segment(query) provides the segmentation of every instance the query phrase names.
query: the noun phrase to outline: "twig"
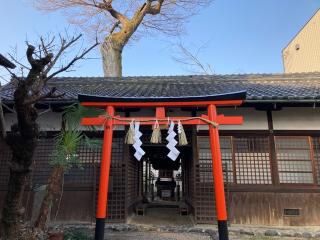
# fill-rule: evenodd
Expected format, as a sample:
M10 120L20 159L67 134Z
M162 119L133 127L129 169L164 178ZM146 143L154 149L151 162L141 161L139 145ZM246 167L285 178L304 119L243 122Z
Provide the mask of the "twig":
M28 69L29 71L30 69L30 67L27 67L27 66L23 64L12 56L9 52L8 54L10 57L12 61L13 61L24 68Z
M87 49L86 49L82 52L83 53L75 57L65 66L61 68L47 77L46 80L47 81L51 79L58 74L67 70L77 61L81 59L94 48L99 44L97 41L96 43Z

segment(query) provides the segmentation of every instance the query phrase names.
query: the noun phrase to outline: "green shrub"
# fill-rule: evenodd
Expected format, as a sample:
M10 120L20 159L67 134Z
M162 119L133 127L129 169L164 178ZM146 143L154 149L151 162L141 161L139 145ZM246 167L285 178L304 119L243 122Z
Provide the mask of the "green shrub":
M64 234L64 239L67 240L89 240L90 238L87 233L83 232L85 231L75 230L70 231L72 230L69 231Z

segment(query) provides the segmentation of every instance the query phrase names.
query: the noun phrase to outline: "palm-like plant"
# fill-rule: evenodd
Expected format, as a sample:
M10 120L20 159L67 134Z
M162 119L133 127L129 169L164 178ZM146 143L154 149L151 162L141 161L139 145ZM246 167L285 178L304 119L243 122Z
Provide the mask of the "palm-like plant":
M64 127L60 133L55 137L55 148L53 152L50 164L53 165L53 169L49 178L45 196L42 203L38 217L35 223L35 227L44 230L46 226L51 208L54 195L55 196L60 196L60 202L63 194L64 173L69 170L74 166L81 166L77 153L79 146L83 143L91 149L101 145L101 141L89 139L80 129L80 122L82 117L91 117L99 115L103 113L103 111L98 109L84 107L77 104L74 104L65 108L63 113ZM58 214L59 206L56 215Z

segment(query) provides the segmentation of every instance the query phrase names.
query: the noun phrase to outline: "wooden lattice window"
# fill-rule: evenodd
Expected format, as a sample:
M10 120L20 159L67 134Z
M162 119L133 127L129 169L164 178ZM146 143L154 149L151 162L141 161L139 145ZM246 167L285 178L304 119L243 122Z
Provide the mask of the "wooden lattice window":
M34 169L32 173L31 181L33 188L36 188L40 186L45 185L48 183L48 179L52 172L52 166L50 163L52 159L53 150L55 149L55 145L56 143L54 139L53 138L47 139L43 138L38 140L38 143L33 156L33 165Z
M234 151L236 174L236 184L272 184L271 173L270 157L269 148L269 141L268 137L243 137L239 138L234 138Z
M220 144L222 161L223 167L224 181L228 183L233 183L235 182L233 170L234 169L233 160L233 156L232 137L222 136L224 137L220 137Z
M202 170L199 172L200 182L212 182L212 162L210 145L210 141L208 136L202 136L198 137L199 157L199 168ZM223 168L224 177L224 181L230 183L234 182L233 175L232 151L232 146L231 137L220 137L220 141L221 153Z
M73 190L77 189L86 188L92 188L95 181L94 177L95 165L101 164L100 162L102 151L102 140L101 145L94 147L90 147L83 142L79 145L77 150L79 166L74 165L70 170L66 172L65 177L65 188Z
M313 170L311 145L311 141L310 137L305 136L291 137L283 136L275 137L276 150L276 154L278 166L279 178L280 183L303 184L312 184L314 181L313 174Z
M320 137L314 137L313 140L313 147L314 153L313 151L315 163L315 167L317 178L317 182L320 186Z

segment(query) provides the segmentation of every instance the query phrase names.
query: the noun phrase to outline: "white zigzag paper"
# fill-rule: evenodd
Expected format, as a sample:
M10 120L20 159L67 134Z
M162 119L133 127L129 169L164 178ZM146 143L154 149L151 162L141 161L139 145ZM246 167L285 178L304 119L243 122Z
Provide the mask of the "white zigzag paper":
M134 142L133 147L136 151L134 155L135 159L136 158L139 162L144 154L145 156L145 151L141 148L142 142L140 139L140 138L142 135L142 134L139 130L140 124L139 122L135 122L134 129Z
M170 151L167 156L172 160L175 161L179 155L180 153L176 147L174 146L176 146L178 142L175 140L175 136L177 135L174 131L174 123L175 122L171 121L168 131L168 136L166 138L168 142L168 144L166 146Z

